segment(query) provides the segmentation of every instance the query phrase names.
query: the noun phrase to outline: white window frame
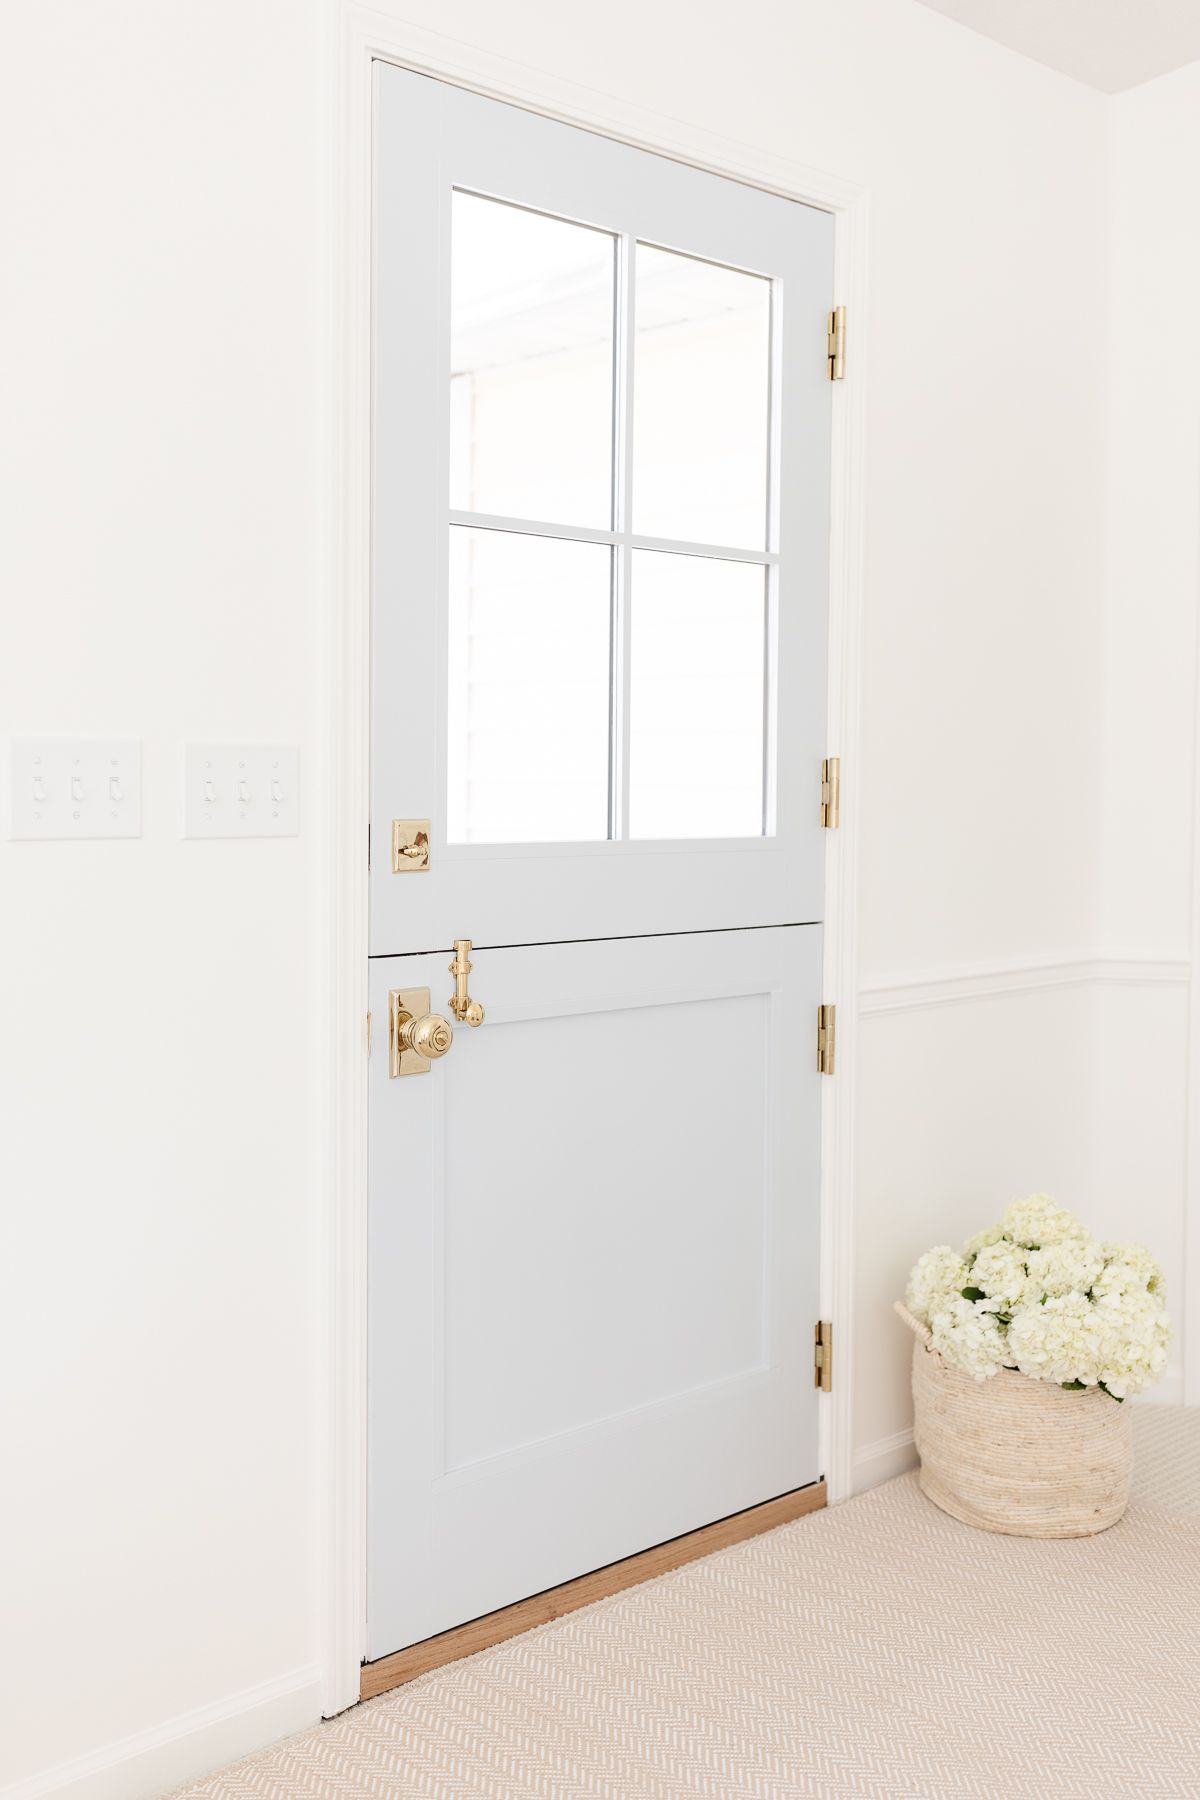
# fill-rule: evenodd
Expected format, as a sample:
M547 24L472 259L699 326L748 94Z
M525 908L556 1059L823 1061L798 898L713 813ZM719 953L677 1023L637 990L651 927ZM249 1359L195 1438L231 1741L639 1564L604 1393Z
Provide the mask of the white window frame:
M321 385L323 442L327 447L318 547L322 577L317 803L322 894L319 1012L325 1055L319 1085L323 1144L320 1266L324 1274L324 1338L320 1365L321 1469L319 1646L325 1716L357 1702L365 1626L367 1082L366 1060L370 657L370 455L372 63L381 59L830 212L835 220L835 291L853 323L849 377L834 391L827 734L829 753L843 758L842 826L827 835L824 996L838 1005L838 1073L823 1087L821 1188L821 1311L835 1322L838 1351L834 1392L822 1401L821 1454L831 1503L852 1492L852 1221L855 1058L857 797L866 366L866 195L859 185L741 144L396 20L353 0L336 0L330 9L325 61L323 181L326 356Z

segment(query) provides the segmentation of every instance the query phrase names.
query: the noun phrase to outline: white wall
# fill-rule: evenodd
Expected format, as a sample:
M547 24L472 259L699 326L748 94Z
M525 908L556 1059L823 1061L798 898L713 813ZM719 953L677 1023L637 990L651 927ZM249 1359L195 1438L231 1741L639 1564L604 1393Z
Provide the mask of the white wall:
M113 1800L165 1787L180 1765L155 1759L139 1735L250 1693L269 1729L285 1730L315 1713L315 1073L316 861L311 805L300 838L270 842L180 842L177 809L178 755L185 738L297 743L311 773L315 700L317 12L292 0L61 3L7 10L0 87L5 263L0 719L13 734L140 736L144 745L144 834L138 842L0 844L0 939L5 968L0 1090L3 1096L5 1424L0 1786L133 1737L152 1762L113 1777ZM201 1738L222 1754L237 1730Z
M950 1229L967 1193L991 1185L996 1203L1023 1186L1046 1187L1079 1206L1100 1234L1138 1236L1167 1269L1176 1334L1169 1373L1153 1398L1200 1403L1200 1170L1187 1145L1200 1139L1200 1086L1194 1074L1200 1023L1196 980L1197 608L1200 591L1200 224L1193 187L1200 162L1200 65L1194 65L1106 102L1109 167L1101 196L1108 214L1106 351L1096 369L1104 506L1085 526L1093 541L1062 544L1089 578L1053 666L1059 689L1042 690L1041 706L1057 713L1061 747L1074 738L1069 780L1052 797L1030 771L1006 793L986 790L983 818L1034 811L1041 823L1004 844L1030 901L1044 910L1043 960L1024 947L1003 952L992 971L966 951L961 969L901 984L865 972L859 1218L882 1220L910 1194L923 1243ZM855 1478L865 1486L909 1461L904 1373L884 1353L880 1309L901 1262L896 1231L859 1232ZM954 888L949 899L958 929L977 929L991 916L981 895ZM1058 343L1045 337L1037 363L1047 382L1058 383ZM1068 878L1050 842L1030 856L1034 829L1062 839ZM1033 715L1026 679L1012 716L1021 734ZM1034 289L1023 317L1037 324L1050 277ZM1027 643L1031 664L1042 663L1044 635L1035 627ZM1087 687L1088 737L1077 737L1084 717L1071 685ZM1050 470L1045 504L1056 505L1063 481ZM1065 934L1049 924L1056 905L1067 907ZM879 710L867 700L867 733L875 734ZM956 666L968 668L973 646L962 643ZM1040 742L1055 755L1053 729ZM873 1390L867 1368L883 1371Z
M7 1638L5 1771L19 1792L133 1799L316 1713L320 1143L315 1122L321 1053L311 1002L319 952L313 811L296 841L202 845L177 840L176 761L187 736L295 742L311 772L326 668L317 662L318 302L323 242L318 157L324 27L317 0L51 1L23 10L0 68L5 242L21 249L5 319L7 499L2 718L13 733L117 733L145 740L146 806L142 841L84 847L0 845L7 975L5 1061L10 1367L19 1367L18 1480L6 1483ZM886 1310L913 1253L931 1239L963 1234L1017 1187L1046 1184L1087 1205L1092 1111L1083 1069L1095 995L1070 967L1101 927L1093 906L1099 849L1109 102L904 0L742 0L619 0L589 12L540 0L407 0L406 16L452 37L866 185L870 192L870 383L863 755L846 773L863 800L860 957L869 1008L860 1033L857 1436L864 1480L878 1473L907 1422L899 1331ZM944 1006L946 971L964 971L969 997ZM1059 974L1045 987L1027 973L1047 958Z
M1117 97L1113 105L1112 317L1109 374L1111 417L1108 486L1109 575L1105 613L1104 726L1101 939L1118 952L1172 958L1177 978L1169 994L1125 994L1125 1014L1106 1031L1113 1050L1109 1092L1122 1103L1098 1112L1112 1160L1124 1159L1126 1188L1159 1220L1170 1251L1177 1320L1182 1320L1187 1272L1193 1316L1200 1296L1200 1167L1187 1161L1188 1107L1193 1141L1200 1141L1200 1100L1194 1065L1189 1083L1180 1079L1189 1033L1200 1044L1197 983L1191 980L1196 952L1197 690L1197 608L1200 586L1200 226L1195 184L1200 163L1200 63ZM1134 1043L1143 1073L1151 1072L1156 1105L1149 1111L1132 1104L1117 1069ZM1200 1320L1182 1346L1189 1401L1200 1403Z

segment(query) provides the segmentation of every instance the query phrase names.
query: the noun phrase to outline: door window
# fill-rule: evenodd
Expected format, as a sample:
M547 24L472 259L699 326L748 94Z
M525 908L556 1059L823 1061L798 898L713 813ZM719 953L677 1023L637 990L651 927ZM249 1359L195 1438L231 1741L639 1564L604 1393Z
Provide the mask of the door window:
M447 836L451 845L738 838L770 835L770 696L776 556L771 518L772 282L765 277L458 189L451 195Z

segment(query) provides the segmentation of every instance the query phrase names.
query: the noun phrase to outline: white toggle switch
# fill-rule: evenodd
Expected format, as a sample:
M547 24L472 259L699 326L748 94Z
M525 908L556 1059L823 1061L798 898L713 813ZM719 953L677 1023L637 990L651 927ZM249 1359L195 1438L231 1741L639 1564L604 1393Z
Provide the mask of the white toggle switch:
M184 760L184 836L190 838L294 836L299 831L298 750L294 747L187 745Z
M11 811L10 836L14 839L79 839L139 837L141 833L141 745L135 741L20 739L11 743Z

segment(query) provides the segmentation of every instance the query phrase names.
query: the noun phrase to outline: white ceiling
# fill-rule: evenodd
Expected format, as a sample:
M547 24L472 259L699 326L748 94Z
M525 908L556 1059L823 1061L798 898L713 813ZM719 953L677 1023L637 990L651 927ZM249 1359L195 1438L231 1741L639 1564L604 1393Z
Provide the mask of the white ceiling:
M1118 92L1200 59L1200 0L922 0L923 4L1031 58L1105 92Z

